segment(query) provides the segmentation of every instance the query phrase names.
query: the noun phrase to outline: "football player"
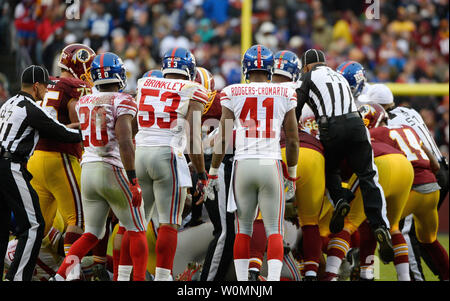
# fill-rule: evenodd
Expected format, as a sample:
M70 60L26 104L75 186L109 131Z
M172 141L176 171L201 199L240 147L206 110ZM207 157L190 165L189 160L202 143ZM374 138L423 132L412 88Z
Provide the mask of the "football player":
M372 141L372 145L374 152L374 161L379 171L380 175L379 180L385 194L387 210L387 216L391 226L390 231L394 249L394 264L397 272L398 280L405 281L411 280L409 274L408 249L405 240L399 229L399 222L409 197L409 192L412 186L414 175L413 167L406 157L400 150L379 141ZM364 212L361 193L356 175L353 175L348 184L352 191L355 195L355 199L350 203L351 209L344 222L344 229L340 232L331 236L328 246L328 253L326 269L327 275L327 280L334 280L337 276L342 260L347 254L350 246L351 236L360 226L366 218ZM380 105L375 105L371 106L365 105L359 109L363 117L364 122L369 129L383 125L387 119L387 114ZM368 258L375 250L374 248L370 254L362 254L360 261L361 270L360 275L361 279L369 280L373 280L372 258Z
M218 140L215 144L213 156L209 174L212 180L209 185L220 191L217 180L218 170L225 154L226 145L232 133L232 120L236 129L236 145L231 186L228 203L228 211L236 211L236 235L233 254L237 281L248 281L249 249L256 209L260 209L268 238L267 255L269 281L280 280L283 256L284 212L285 203L284 180L281 162L281 151L279 143L281 129L283 125L286 135L287 163L289 176L287 198L292 198L295 193L295 180L297 173L298 147L297 121L295 116L296 94L292 88L270 83L274 64L273 53L263 45L254 45L245 52L242 62L242 69L248 84L239 84L228 86L222 90L221 97L222 113L219 130Z
M38 194L41 208L45 222L44 236L48 233L56 214L56 209L60 212L67 227L64 242L65 253L67 254L69 247L82 235L84 224L80 188L80 179L81 169L79 161L82 153L82 143L61 143L48 138L40 138L35 151L28 163L28 167L33 176L31 183ZM58 64L61 69L61 76L50 78L57 84L48 86L48 90L41 105L56 119L63 124L79 123L75 109L75 105L80 97L91 93L92 80L90 74L91 64L95 56L94 51L87 46L80 44L72 44L65 47L61 53Z
M318 222L325 192L325 160L323 154L323 147L321 143L315 136L318 134L317 125L313 114L308 114L306 105L303 110L298 133L300 143L296 186L295 205L298 211L299 221L303 235L303 271L305 276L304 280L317 280L317 274L321 252L321 243ZM274 74L272 80L273 83L284 83L292 85L295 89L300 74L299 59L295 54L289 51L281 51L275 54ZM286 162L286 152L284 138L281 143L283 161Z
M437 180L440 187L438 210L448 193L448 164L446 159L441 153L434 140L433 136L429 131L427 126L418 112L411 108L405 107L396 107L394 103L394 96L388 87L383 84L376 84L371 86L367 93L364 97L363 101L371 103L379 103L389 114L388 125L406 125L411 126L424 144L425 147L430 150L432 154L439 162L440 168L436 174ZM409 216L405 219L402 231L406 237L410 251L415 256L410 256L411 262L411 267L412 274L415 280L423 280L424 278L422 271L420 257L421 255L434 274L439 275L438 269L434 264L430 254L428 254L428 250L419 244L417 240L414 222L412 216Z
M360 63L353 61L346 61L339 65L336 70L344 76L348 82L350 86L351 91L354 97L356 106L358 107L367 99L366 96L370 88L370 86L367 82L365 71L364 67Z
M414 129L407 125L378 126L380 127L371 130L371 136L376 140L380 140L402 150L413 165L415 175L412 189L406 207L404 208L402 218L406 217L412 213L415 224L415 231L418 240L430 256L432 262L438 271L439 276L441 280L449 280L449 260L447 252L442 246L437 239L438 223L438 214L437 210L439 201L439 191L440 187L437 182L435 175L440 168L439 163L431 151L424 144Z
M177 245L177 231L181 223L181 217L187 192L187 188L192 186L190 172L184 154L186 148L198 178L194 195L202 195L208 179L205 171L203 153L201 145L201 115L208 98L208 94L204 87L193 81L196 74L196 67L195 58L189 50L177 47L169 50L164 56L162 70L164 78L142 78L138 81L137 98L139 103L138 118L139 131L136 137L136 156L137 174L142 187L145 206L146 220L150 218L153 205L155 205L158 213L159 226L156 244L156 261L155 280L170 280L172 267Z
M126 85L126 77L123 63L117 55L108 52L96 56L92 63L91 74L95 85L99 92L81 98L75 107L81 123L81 127L85 149L82 162L81 180L82 198L85 215L85 233L72 245L67 256L61 265L56 276L56 280L67 279L77 279L80 259L84 257L88 251L94 247L105 234L105 225L111 208L118 220L126 229L130 239L129 251L131 255L134 281L145 281L145 275L148 251L145 233L146 229L141 189L136 176L135 165L135 151L132 139L133 138L132 123L137 113L137 106L132 97L124 93L120 93Z

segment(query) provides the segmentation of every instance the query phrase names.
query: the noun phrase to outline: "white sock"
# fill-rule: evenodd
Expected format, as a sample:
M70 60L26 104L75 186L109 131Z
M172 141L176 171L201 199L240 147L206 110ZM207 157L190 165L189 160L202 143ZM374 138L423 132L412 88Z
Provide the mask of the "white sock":
M277 259L272 259L267 261L268 267L268 272L267 281L280 281L280 277L283 264L282 261L281 261Z
M373 265L368 265L370 266L361 266L360 273L360 277L364 279L374 279L374 269Z
M310 271L306 271L305 274L305 276L312 276L316 277L317 275L318 274L314 271L308 270Z
M327 257L326 266L326 272L332 273L337 275L339 270L339 268L343 260L336 256L329 256Z
M402 263L395 265L398 281L411 281L409 270L409 263Z
M171 271L168 269L157 267L156 266L155 275L155 281L170 281L171 279Z
M235 259L234 262L237 281L248 281L248 275L249 263L249 259Z
M130 281L130 278L133 267L132 265L119 265L118 268L118 274L117 281Z

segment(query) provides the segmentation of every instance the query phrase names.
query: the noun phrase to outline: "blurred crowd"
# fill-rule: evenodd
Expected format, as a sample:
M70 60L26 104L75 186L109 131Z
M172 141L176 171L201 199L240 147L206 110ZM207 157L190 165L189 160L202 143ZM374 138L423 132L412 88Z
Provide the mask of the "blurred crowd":
M59 71L55 62L61 49L67 44L77 42L88 45L97 52L111 51L122 57L127 69L129 91L134 91L136 79L148 70L159 67L162 55L168 49L175 46L185 47L191 50L197 59L197 64L208 69L214 74L217 88L240 81L241 37L240 21L242 0L30 0L14 1L0 0L0 53L3 47L18 57L17 67L31 62L44 65L56 75ZM253 0L253 15L252 19L253 43L263 44L274 50L289 49L300 55L309 48L319 48L325 51L329 65L334 68L346 60L356 60L365 66L369 82L392 82L409 83L432 82L447 83L449 79L449 0ZM448 101L448 97L417 97L397 98L396 102L407 103L420 111L444 152L448 153L449 134L448 127ZM0 73L0 100L7 81ZM380 5L379 12L373 3Z

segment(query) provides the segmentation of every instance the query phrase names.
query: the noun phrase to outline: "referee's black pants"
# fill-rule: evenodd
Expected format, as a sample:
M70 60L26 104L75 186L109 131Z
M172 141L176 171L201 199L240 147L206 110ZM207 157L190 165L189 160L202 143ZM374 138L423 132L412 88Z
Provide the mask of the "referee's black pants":
M43 236L45 223L40 208L38 196L30 183L32 176L22 163L16 163L0 158L0 252L0 256L2 263L6 253L8 243L11 218L11 213L13 211L16 225L14 230L14 234L17 238L18 242L12 263L4 279L12 281L31 281L40 249ZM3 264L0 271L3 273Z
M233 262L233 251L235 236L235 230L234 223L235 217L234 213L227 212L227 206L228 192L230 187L233 162L234 157L230 155L226 155L219 169L219 181L225 181L219 184L225 187L225 191L220 192L225 194L225 197L219 197L218 192L215 190L215 200L211 200L207 199L204 204L214 228L213 233L214 239L210 242L203 266L200 281L225 281L228 272ZM205 155L205 166L209 169L212 156ZM223 171L223 177L220 176Z
M346 190L342 188L342 181L340 173L340 167L343 160L345 160L354 173L358 176L361 191L363 200L365 214L373 230L383 225L389 228L389 223L386 216L386 207L384 193L378 181L378 172L374 162L373 152L370 140L370 135L358 113L354 112L341 116L328 118L328 121L319 121L320 139L324 147L326 179L326 187L333 201L336 202L340 199L347 198Z

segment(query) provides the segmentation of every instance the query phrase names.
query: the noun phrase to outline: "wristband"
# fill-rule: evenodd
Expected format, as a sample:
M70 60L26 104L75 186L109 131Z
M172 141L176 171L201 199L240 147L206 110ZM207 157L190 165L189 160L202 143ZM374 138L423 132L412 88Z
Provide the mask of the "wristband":
M136 174L135 170L128 170L130 171L126 171L129 182L132 183L135 178L136 178Z
M288 167L288 171L289 177L294 178L296 178L297 172L297 165L293 166Z
M220 169L216 168L210 167L209 171L209 175L212 176L217 176L218 174L218 170Z

